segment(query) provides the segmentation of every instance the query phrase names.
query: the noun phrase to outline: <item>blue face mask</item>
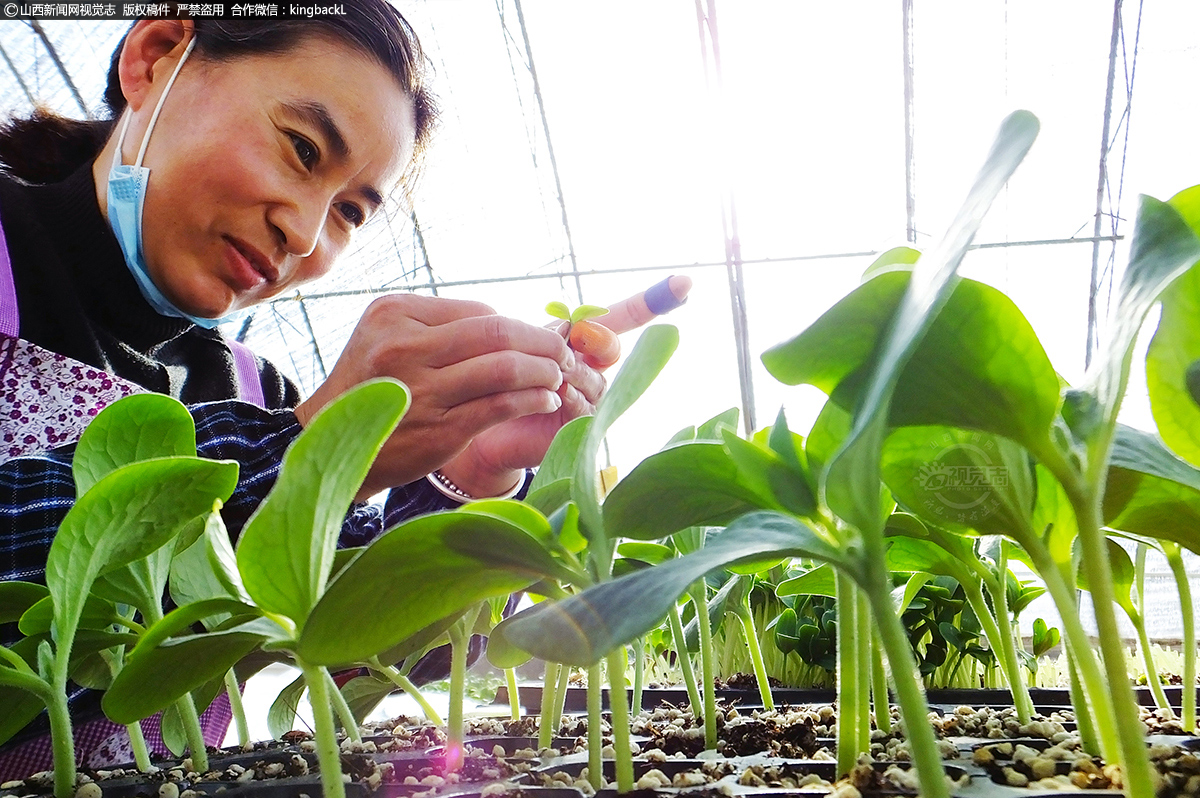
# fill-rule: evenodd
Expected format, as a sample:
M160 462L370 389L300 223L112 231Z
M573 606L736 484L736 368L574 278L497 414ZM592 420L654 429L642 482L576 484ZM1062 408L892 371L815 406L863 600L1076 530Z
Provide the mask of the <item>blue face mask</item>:
M107 213L110 224L122 250L127 265L145 299L159 314L185 319L205 328L213 328L224 322L237 321L246 311L239 311L217 319L194 316L178 308L157 287L150 276L143 249L143 211L150 169L141 165L151 133L171 86L196 43L193 36L165 87L152 115L135 161L131 166L122 163L121 149L131 115L126 115L119 132L113 161L108 178L107 197Z

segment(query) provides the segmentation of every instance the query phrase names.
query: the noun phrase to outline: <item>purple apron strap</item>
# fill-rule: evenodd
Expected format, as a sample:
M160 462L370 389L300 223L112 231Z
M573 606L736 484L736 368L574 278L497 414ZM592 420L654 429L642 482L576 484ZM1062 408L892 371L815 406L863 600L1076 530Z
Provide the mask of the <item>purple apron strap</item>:
M0 336L4 336L17 339L19 331L19 312L16 299L11 263L2 226L0 226Z
M237 375L239 398L263 409L266 405L260 378L254 353L243 343L233 340L227 340L235 361Z

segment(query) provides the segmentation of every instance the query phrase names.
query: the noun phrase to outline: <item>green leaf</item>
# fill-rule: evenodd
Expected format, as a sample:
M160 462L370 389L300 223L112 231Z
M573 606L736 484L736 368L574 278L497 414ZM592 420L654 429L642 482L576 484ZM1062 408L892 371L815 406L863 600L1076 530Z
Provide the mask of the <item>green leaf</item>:
M99 575L151 553L171 540L187 522L211 508L214 498L224 500L230 496L237 482L237 463L196 459L192 457L173 457L140 462L124 466L107 475L76 501L61 524L47 555L46 580L53 600L60 643L72 639L91 586Z
M279 739L294 727L298 709L302 697L307 689L307 684L302 673L279 692L269 708L267 718L268 730L274 739Z
M723 445L709 442L684 443L653 454L641 461L609 494L603 506L604 525L610 536L649 540L659 539L692 526L721 526L748 512L758 509L778 509L779 505L769 496L757 491L741 477L737 466Z
M44 599L49 599L49 590L43 585L18 581L1 581L0 586L0 623L7 623L19 620L23 614L33 606Z
M574 477L576 464L582 446L592 422L592 416L582 416L567 423L557 432L530 485L530 495L562 480L569 480ZM551 512L558 507L552 507Z
M1100 357L1094 361L1085 379L1087 388L1104 410L1104 419L1109 428L1114 424L1127 383L1134 344L1145 317L1164 290L1200 258L1200 240L1181 214L1171 205L1142 195L1128 260L1114 305L1115 315L1109 326L1109 336ZM1175 372L1168 374L1156 369L1154 381L1161 411L1163 399L1160 382L1180 379ZM1169 327L1163 345L1173 345ZM1173 316L1168 321L1177 327L1177 319ZM1188 346L1186 339L1181 345Z
M585 304L577 307L569 314L569 319L572 324L585 320L609 314L608 308Z
M867 268L864 272L861 282L867 282L880 274L899 271L904 272L911 271L911 267L916 263L921 254L918 250L905 246L901 246L887 250L876 258Z
M172 561L169 583L171 596L177 607L212 598L232 598L249 604L251 600L242 586L240 575L237 570L236 557L219 512L213 511L205 519L203 534L187 548L176 554Z
M1131 599L1131 593L1136 575L1133 562L1128 553L1118 542L1110 537L1105 539L1110 567L1114 602L1121 607L1136 625L1139 614ZM1092 591L1088 583L1085 568L1078 571L1078 587L1083 590Z
M378 452L408 407L408 389L394 380L374 380L359 385L323 409L288 449L275 487L246 524L237 547L237 564L246 590L262 609L289 617L300 627L320 598L331 570L337 539L346 513Z
M514 646L504 635L497 635L493 632L488 638L488 642L485 652L488 662L497 668L503 669L519 667L534 658L532 654Z
M1119 425L1115 433L1102 507L1105 524L1111 528L1177 543L1194 552L1200 552L1200 470L1176 457L1152 434Z
M960 212L939 245L919 259L886 335L877 345L872 340L866 349L876 354L876 364L866 384L850 438L829 465L824 493L830 509L861 531L881 531L882 521L879 511L879 460L890 407L899 377L911 360L921 366L941 366L925 357L913 358L914 353L955 289L957 269L986 212L1032 144L1039 126L1034 115L1020 110L1005 119L997 139ZM979 397L965 395L961 375L952 379L953 396L946 396L953 409L984 421L989 416L979 408ZM970 366L976 343L959 335L954 340L959 349L972 349L970 355L958 352L956 360ZM988 362L966 372L988 374ZM930 384L920 385L922 398L930 396ZM940 416L924 422L956 423ZM875 280L885 280L893 275L885 273ZM1023 417L1027 407L1017 403ZM991 305L975 305L985 311Z
M947 542L954 546L955 551L949 551L931 540L925 540L908 537L890 538L887 554L887 567L889 571L910 573L917 572L928 572L934 575L953 577L957 581L961 582L971 578L970 570L964 565L960 556L974 557L970 544L954 536L947 536Z
M546 483L542 487L528 491L523 501L538 510L545 515L549 516L560 510L570 502L572 479L565 478Z
M179 698L221 676L264 641L263 637L255 631L245 631L242 626L223 632L212 632L169 640L155 647L146 647L141 643L136 647L102 699L102 706L107 716L116 723L128 724L161 711Z
M696 428L694 440L723 442L722 429L726 428L736 431L741 410L737 407L731 407L704 422Z
M9 685L5 681L6 674L15 673L11 666L0 660L0 706L4 707L4 711L0 713L0 744L7 742L39 714L46 707L40 696L19 687ZM24 638L8 648L32 667L36 660L36 648L39 641L33 638Z
M93 594L86 597L78 622L78 627L82 629L103 630L120 620L114 605L109 601ZM27 636L33 636L41 634L49 634L54 620L54 603L48 594L43 599L33 604L19 619L18 628L21 633Z
M163 394L143 393L123 398L105 408L89 424L81 436L72 461L72 469L76 484L77 494L81 495L118 467L142 460L164 457L197 455L194 422L185 406L177 400Z
M1033 465L1026 450L1009 439L987 433L944 427L904 427L892 431L885 441L881 463L881 475L899 503L918 516L939 526L958 531L973 530L987 534L1010 534L1015 529L1027 528L1035 500Z
M892 601L897 613L901 614L908 610L916 598L918 593L936 576L928 571L919 571L912 574L905 583L892 591Z
M776 588L777 596L806 595L818 595L836 598L836 574L831 566L823 564L809 570L802 574L783 581Z
M652 565L656 565L674 558L676 552L672 547L657 543L634 541L627 541L618 545L617 552L621 557L633 559Z
M546 544L555 538L550 522L537 509L519 501L510 500L484 499L464 505L456 511L467 514L484 515L502 519L521 529L534 538Z
M571 312L565 304L559 301L554 301L547 304L545 312L553 317L569 321L571 320Z
M383 678L370 675L353 678L340 689L357 722L362 723L387 696L399 689L389 681Z
M575 467L572 497L580 511L581 529L587 538L595 543L596 536L606 537L595 481L597 455L604 437L611 426L645 391L657 376L675 351L679 339L678 330L670 325L654 325L646 328L598 405L593 420L579 449Z
M461 512L448 512L414 518L379 537L332 582L310 616L300 636L297 655L311 664L336 665L367 660L441 618L460 612L483 599L514 592L543 577L570 580L575 575L551 556L541 542L522 529L499 517Z
M156 614L160 610L166 588L173 551L172 546L164 546L146 556L97 577L92 589L94 594L117 604L126 604L135 608L144 616L148 613Z
M709 535L704 548L692 554L597 585L565 600L540 604L502 622L492 634L507 637L509 643L546 660L581 666L589 666L617 647L646 633L663 619L674 602L693 582L715 569L751 560L798 555L826 561L841 562L842 554L816 532L793 517L761 511L741 517L720 533Z
M805 452L812 474L823 473L827 465L849 436L853 420L850 411L831 399L823 405L813 425L805 442Z
M759 506L763 509L779 509L803 517L811 515L816 507L816 500L810 488L810 482L806 474L799 471L799 463L793 453L793 461L789 462L780 455L770 449L740 438L731 430L725 430L725 448L737 469L739 481L749 486L754 493L769 498L769 502Z

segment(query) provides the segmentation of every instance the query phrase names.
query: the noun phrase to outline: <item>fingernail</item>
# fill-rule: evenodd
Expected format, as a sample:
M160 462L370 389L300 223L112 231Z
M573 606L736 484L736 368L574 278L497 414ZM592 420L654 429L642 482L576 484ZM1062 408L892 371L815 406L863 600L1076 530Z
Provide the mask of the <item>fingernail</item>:
M557 393L552 393L551 396L554 411L555 410L560 409L562 405L562 400Z
M571 349L567 349L567 351L564 366L566 370L571 370L575 368L576 362L574 354Z

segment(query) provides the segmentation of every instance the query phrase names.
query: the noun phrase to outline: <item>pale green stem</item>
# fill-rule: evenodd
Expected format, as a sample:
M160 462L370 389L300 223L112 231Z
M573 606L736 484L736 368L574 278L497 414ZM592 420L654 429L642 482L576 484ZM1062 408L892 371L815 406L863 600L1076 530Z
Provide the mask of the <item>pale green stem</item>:
M1073 492L1069 487L1067 491L1075 510L1082 547L1082 564L1092 596L1103 666L1112 698L1121 758L1116 762L1124 767L1125 787L1131 796L1153 795L1155 791L1150 761L1146 754L1144 727L1140 722L1138 707L1128 674L1125 653L1115 612L1115 600L1106 542L1100 528L1099 500L1091 493Z
M539 721L539 749L550 748L554 736L558 728L561 716L555 716L554 712L556 705L555 686L558 680L559 669L565 667L557 663L546 662L543 680Z
M962 583L968 602L975 614L999 664L1013 698L1014 706L1021 724L1028 724L1032 721L1033 707L1029 693L1021 672L1021 666L1017 658L1011 632L1012 625L1007 621L1007 613L999 615L1004 606L997 604L997 618L992 617L991 611L986 602L979 584L969 579ZM991 591L993 600L1002 589ZM1004 625L1003 631L997 622L998 617Z
M1138 635L1139 644L1146 673L1147 682L1157 708L1166 710L1170 718L1174 716L1162 685L1157 668L1154 662L1145 620L1145 596L1144 592L1145 562L1147 548L1146 544L1137 544L1135 558L1135 570L1136 612L1134 617L1131 617Z
M858 706L858 733L857 746L861 752L869 752L870 745L871 682L872 678L871 663L872 642L874 637L869 619L869 606L861 591L855 591L857 603L857 617L858 633L855 640L855 646L858 658L859 687Z
M395 667L390 665L384 665L377 657L369 662L372 669L378 672L416 701L421 708L427 720L440 727L444 723L440 715L427 700L416 685Z
M837 716L836 745L837 776L846 777L856 765L860 751L858 747L860 714L858 704L860 695L859 681L864 675L858 671L859 662L855 639L858 628L858 591L850 577L839 570L836 577L837 628L836 633L836 676Z
M892 729L890 707L890 701L886 671L883 665L882 651L877 636L873 634L871 644L871 668L873 680L873 692L875 716L875 722L878 729L885 734L889 734Z
M1066 654L1068 670L1070 693L1072 705L1076 710L1077 731L1079 735L1082 749L1089 754L1094 756L1100 753L1099 739L1094 716L1087 708L1086 693L1081 679L1076 657L1071 650L1070 644L1064 641L1064 650ZM1091 656L1090 650L1086 655Z
M148 772L152 766L149 750L139 721L126 725L126 729L136 766L140 772ZM107 665L114 680L120 672L124 660L125 646L121 645L100 652L101 657Z
M562 664L559 669L557 686L554 696L554 706L551 716L553 720L551 731L551 737L558 735L565 708L570 683L571 669L570 665Z
M596 663L588 668L587 698L588 718L588 755L589 783L596 792L604 788L603 760L602 756L603 742L602 717L602 677L600 665Z
M632 705L631 710L633 714L640 714L642 710L645 647L643 638L639 637L632 641L631 646L634 659L634 675Z
M237 731L239 743L243 748L251 743L248 722L245 712L240 687L233 669L231 669L225 673L225 685Z
M152 766L149 750L139 721L127 725L126 729L129 737L136 767L142 772L149 772Z
M1018 541L1030 556L1036 571L1041 577L1059 613L1065 643L1077 667L1083 702L1074 704L1078 723L1081 715L1090 714L1101 757L1111 762L1118 761L1120 749L1117 736L1114 704L1095 653L1079 618L1079 608L1075 593L1063 571L1053 559L1048 550L1037 538ZM1122 679L1128 683L1127 675Z
M625 676L627 660L626 649L622 646L606 655L609 681L609 693L615 756L615 769L618 793L632 792L634 784L630 731L629 707Z
M1173 574L1180 597L1181 619L1183 630L1183 666L1181 695L1182 725L1185 732L1194 733L1196 729L1196 665L1197 653L1192 598L1189 579L1182 558L1179 545L1163 541L1163 549Z
M331 674L328 674L329 682L329 692L331 703L340 722L347 738L356 743L362 743L362 738L358 726L357 720L341 692L338 688Z
M770 711L774 710L774 703L753 617L749 607L749 593L732 611L740 622L747 648L758 685L761 699L766 710Z
M692 586L692 596L697 616L701 657L701 674L703 681L703 698L706 750L716 750L717 744L715 688L714 680L711 624L708 611L705 583L701 581Z
M199 715L191 693L182 696L175 701L174 705L180 716L188 744L188 752L191 758L195 772L202 773L208 771L208 758L207 751L199 721Z
M690 707L694 717L699 718L702 713L702 704L693 669L691 658L686 645L686 639L683 629L677 605L673 604L669 612L668 617L677 659L689 697Z
M47 702L50 723L53 751L55 798L73 798L75 791L76 769L72 724L64 690L61 696L55 695L52 700Z
M512 720L516 721L520 720L521 714L519 687L517 680L515 668L504 668L507 688L510 700L511 716Z
M467 611L465 615L453 624L448 631L451 650L451 666L447 734L448 770L455 771L461 766L464 754L464 703L466 683L467 658L471 633L482 605L477 605Z
M1010 617L1007 600L1007 552L1009 544L1006 540L1002 540L1000 546L1001 551L997 567L999 578L985 581L995 612L996 631L998 638L999 648L984 627L993 649L997 653L1001 668L1005 676L1019 716L1025 710L1031 719L1034 710L1028 684L1024 676L1017 650L1014 630L1016 626L1015 620ZM1028 723L1028 719L1021 722Z
M345 798L346 793L340 761L340 751L337 739L329 689L330 681L325 667L311 665L296 657L296 663L303 673L308 690L314 721L314 732L317 756L320 768L323 798Z
M946 776L933 728L928 721L929 708L909 640L891 599L889 575L885 565L884 541L881 534L864 534L861 566L863 570L863 585L878 635L888 661L906 737L909 743L921 795L925 798L950 798Z

